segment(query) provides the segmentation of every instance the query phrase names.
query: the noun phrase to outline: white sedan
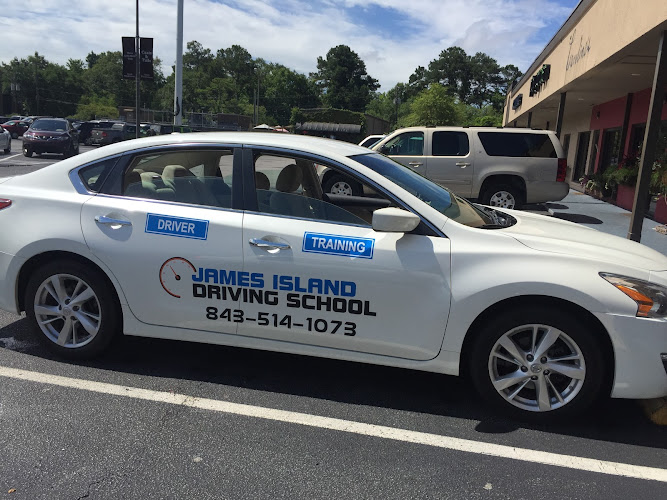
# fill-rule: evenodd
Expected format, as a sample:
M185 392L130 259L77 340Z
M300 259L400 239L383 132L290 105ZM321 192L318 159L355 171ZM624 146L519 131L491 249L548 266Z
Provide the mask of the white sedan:
M2 149L5 154L9 154L11 150L11 133L5 129L0 126L0 149Z
M377 152L342 142L283 134L211 133L152 137L106 146L25 175L0 181L0 309L25 313L46 345L62 356L79 360L99 354L119 334L239 346L470 376L483 398L513 412L539 419L575 414L601 397L652 398L667 395L667 257L642 245L563 221L530 214L473 205ZM316 167L323 166L355 180L363 189L357 197L322 193Z

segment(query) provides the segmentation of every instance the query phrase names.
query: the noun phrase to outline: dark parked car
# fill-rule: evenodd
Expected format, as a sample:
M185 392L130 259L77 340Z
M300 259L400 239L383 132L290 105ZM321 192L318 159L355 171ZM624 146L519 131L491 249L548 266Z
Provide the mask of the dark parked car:
M79 142L90 146L90 141L92 130L99 128L111 128L113 124L119 122L108 120L93 120L89 121L83 122L73 125L79 134Z
M41 118L34 121L28 130L24 133L23 144L23 154L27 157L31 157L33 153L58 153L63 154L66 158L75 155L79 153L79 143L78 134L66 119L58 118Z
M23 135L25 131L29 129L29 124L22 121L10 120L0 125L5 129L8 130L11 135L13 139L17 139L18 137Z
M131 139L136 138L136 124L122 123L113 123L112 126L108 128L94 128L91 132L89 143L92 145L105 145Z

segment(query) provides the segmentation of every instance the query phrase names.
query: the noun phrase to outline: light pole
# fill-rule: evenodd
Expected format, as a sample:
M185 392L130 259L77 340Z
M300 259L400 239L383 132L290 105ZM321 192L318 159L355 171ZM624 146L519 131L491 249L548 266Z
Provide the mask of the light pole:
M176 59L175 72L174 110L174 117L173 121L174 125L182 125L182 70L183 36L183 0L178 0L177 25Z

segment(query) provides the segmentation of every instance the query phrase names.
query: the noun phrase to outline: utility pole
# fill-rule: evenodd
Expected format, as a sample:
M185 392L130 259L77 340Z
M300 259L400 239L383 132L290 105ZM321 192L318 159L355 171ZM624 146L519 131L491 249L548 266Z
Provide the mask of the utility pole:
M140 48L139 25L139 0L136 0L136 27L135 50L136 84L136 99L135 103L136 119L136 138L140 138L140 80L141 76L140 71L140 63L141 55Z
M183 47L183 0L178 0L177 25L176 59L175 72L174 112L173 125L182 125L182 69Z

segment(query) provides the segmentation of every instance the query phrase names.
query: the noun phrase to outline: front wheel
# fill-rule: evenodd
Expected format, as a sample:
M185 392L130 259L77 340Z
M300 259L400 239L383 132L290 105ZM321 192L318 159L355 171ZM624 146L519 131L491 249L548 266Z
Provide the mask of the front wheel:
M28 319L40 333L39 338L50 350L63 357L76 360L89 359L98 355L109 346L119 325L120 309L111 285L100 272L75 261L62 260L50 263L38 268L30 278L26 289L25 306Z
M336 174L328 177L323 184L323 191L328 194L354 196L362 196L362 187L357 182L345 176Z
M574 315L551 308L538 306L528 309L507 311L485 325L477 332L468 362L468 370L477 389L483 398L518 416L541 420L574 415L584 410L602 396L607 373L603 350L596 334Z
M500 208L513 209L519 209L522 203L521 194L517 188L509 184L503 184L496 184L486 188L482 195L481 200L482 204Z
M23 149L23 155L26 157L32 157L33 153L33 149L28 146L24 146Z

